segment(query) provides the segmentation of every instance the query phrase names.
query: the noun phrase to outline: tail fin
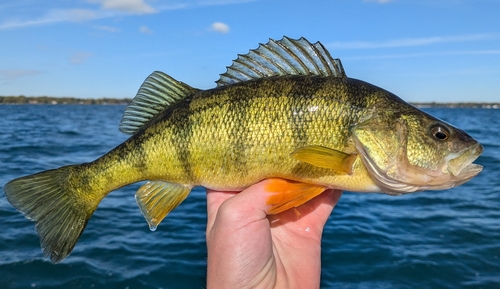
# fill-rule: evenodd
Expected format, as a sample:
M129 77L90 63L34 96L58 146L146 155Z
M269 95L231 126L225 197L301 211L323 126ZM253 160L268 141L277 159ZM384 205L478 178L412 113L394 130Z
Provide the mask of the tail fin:
M69 255L83 231L89 219L97 207L100 199L96 200L92 198L92 194L82 196L79 189L86 189L75 187L79 183L72 176L80 170L79 165L63 167L55 170L50 170L16 179L6 184L4 190L8 201L28 218L36 223L35 227L39 235L44 255L50 258L53 263L57 263Z

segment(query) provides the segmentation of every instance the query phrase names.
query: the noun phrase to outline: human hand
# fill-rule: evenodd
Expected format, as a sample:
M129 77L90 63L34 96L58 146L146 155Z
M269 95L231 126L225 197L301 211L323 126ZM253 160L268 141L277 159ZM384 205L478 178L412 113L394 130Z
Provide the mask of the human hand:
M207 190L207 210L208 214L207 231L208 262L207 275L207 289L242 288L319 288L321 268L321 237L323 228L333 208L343 192L336 190L328 190L304 204L275 215L267 215L270 205L266 203L269 193L265 191L266 184L271 180L265 180L239 192L224 192Z

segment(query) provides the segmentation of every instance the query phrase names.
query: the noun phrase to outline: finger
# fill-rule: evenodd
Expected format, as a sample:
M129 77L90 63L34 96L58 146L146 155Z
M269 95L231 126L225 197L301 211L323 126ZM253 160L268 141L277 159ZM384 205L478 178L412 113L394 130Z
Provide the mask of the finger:
M226 193L208 190L208 199L207 207L209 214L207 233L207 284L218 284L212 288L220 288L220 283L226 284L226 288L237 288L241 287L250 288L241 283L249 283L253 284L257 281L263 281L256 277L268 274L262 274L262 270L269 270L265 264L273 264L273 249L271 232L268 219L266 218L269 205L266 204L266 194L263 194L265 181L253 185L239 193ZM227 287L227 284L240 284L237 286Z
M229 192L212 190L208 189L206 190L207 194L207 231L211 230L212 227L218 211L220 206L223 202L240 192L235 192L231 191Z
M225 221L230 221L234 224L229 224L233 227L237 223L241 222L244 223L251 222L255 220L252 216L258 215L257 219L265 218L267 210L269 206L266 202L266 195L264 189L267 180L265 180L251 186L240 192L226 192L207 190L207 212L208 216L207 221L207 230L211 230L217 217Z

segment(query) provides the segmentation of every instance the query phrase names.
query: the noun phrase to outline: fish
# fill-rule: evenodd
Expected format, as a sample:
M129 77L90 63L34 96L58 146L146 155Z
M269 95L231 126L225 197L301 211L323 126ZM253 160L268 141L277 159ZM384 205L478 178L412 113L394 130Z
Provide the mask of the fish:
M393 93L358 79L347 77L340 59L334 59L320 42L312 43L305 38L293 39L285 36L280 40L269 39L269 42L238 56L220 77L214 88L203 90L194 88L158 70L148 76L124 112L119 129L131 137L94 161L49 170L15 179L7 183L3 189L10 204L35 223L44 255L54 263L60 262L70 254L97 206L110 192L133 183L146 181L136 192L135 199L151 230L155 230L161 221L184 200L195 186L224 191L240 191L264 179L271 180L266 189L269 214L276 214L303 204L329 188L359 192L379 192L398 195L420 191L448 189L465 183L481 172L483 166L473 163L483 151L482 145L462 130L432 116L407 103Z

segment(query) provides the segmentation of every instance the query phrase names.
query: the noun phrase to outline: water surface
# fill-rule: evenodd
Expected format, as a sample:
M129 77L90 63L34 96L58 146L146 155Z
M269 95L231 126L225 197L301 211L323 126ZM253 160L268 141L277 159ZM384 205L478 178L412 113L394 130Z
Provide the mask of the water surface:
M379 194L345 193L327 222L323 240L323 253L322 288L500 288L500 111L491 109L430 109L425 110L465 130L483 144L486 152L476 161L485 167L481 174L465 185L447 191L431 191L395 197ZM113 192L99 205L71 255L61 263L54 265L43 256L33 224L10 206L2 193L0 202L0 288L204 288L206 275L206 252L205 237L206 207L205 190L196 188L184 202L163 221L155 232L150 231L135 202L134 195L139 183ZM125 106L73 105L0 105L0 186L17 177L70 164L92 161L125 140L127 136L118 132L118 125Z

